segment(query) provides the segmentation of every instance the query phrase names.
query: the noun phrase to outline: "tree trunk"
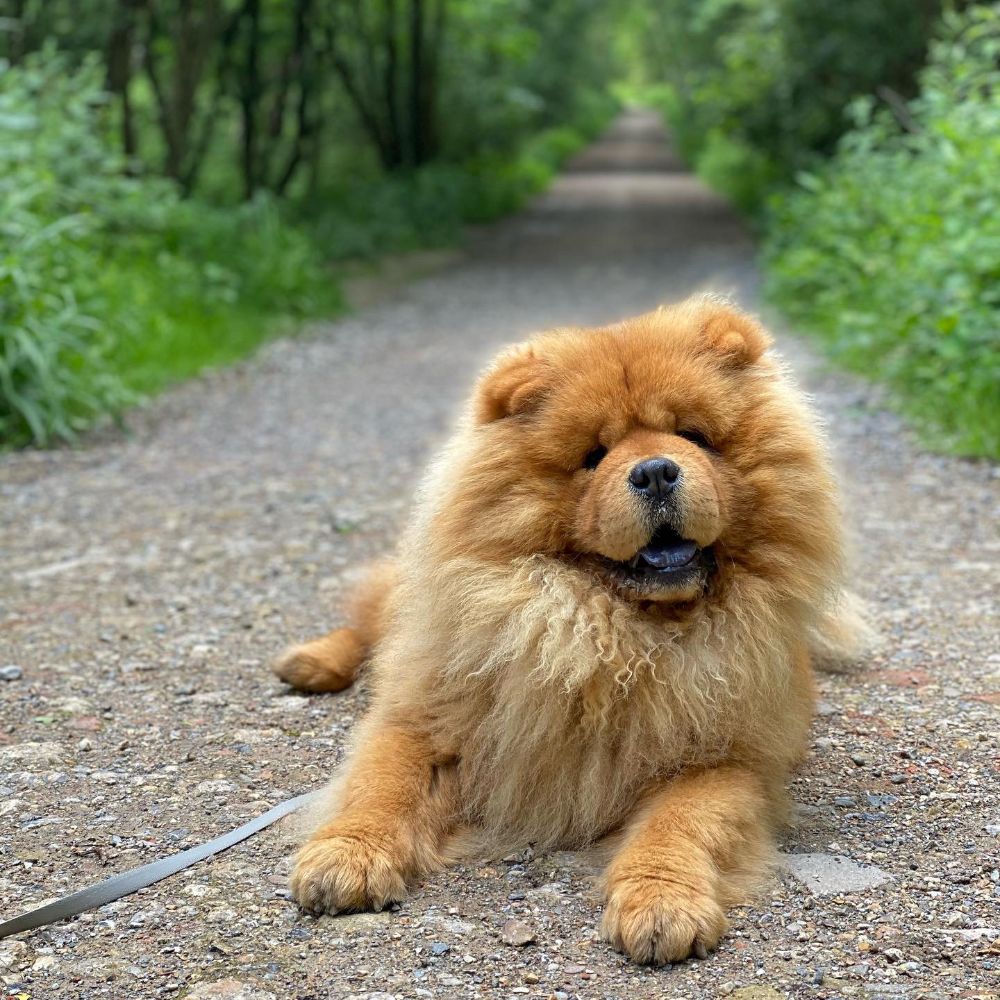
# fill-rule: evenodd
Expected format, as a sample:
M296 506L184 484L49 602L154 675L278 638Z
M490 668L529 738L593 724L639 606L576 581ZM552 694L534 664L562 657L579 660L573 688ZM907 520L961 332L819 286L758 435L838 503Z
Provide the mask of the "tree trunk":
M244 187L244 196L248 201L253 195L257 187L257 112L261 90L259 73L260 23L260 0L247 0L245 7L248 33L243 75L240 90L240 101L242 116L242 167Z
M424 83L424 13L423 0L410 0L410 113L410 164L417 167L425 161L427 137L426 133Z
M108 92L118 96L121 102L121 126L122 148L129 162L136 156L137 146L133 112L130 95L130 86L132 74L132 54L136 13L139 0L118 0L114 13L112 25L107 42L106 57L107 70L106 85Z

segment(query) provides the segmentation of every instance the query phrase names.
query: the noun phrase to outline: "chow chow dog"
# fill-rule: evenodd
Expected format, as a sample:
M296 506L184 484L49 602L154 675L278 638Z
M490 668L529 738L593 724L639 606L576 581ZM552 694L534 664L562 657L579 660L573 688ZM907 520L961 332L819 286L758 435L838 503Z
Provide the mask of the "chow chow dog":
M610 844L601 928L604 939L639 962L660 964L708 954L726 930L726 908L746 898L768 870L790 771L806 750L814 697L811 655L846 648L851 632L841 612L841 533L835 482L816 422L774 355L763 327L725 301L704 296L606 327L557 329L503 352L482 376L455 433L429 471L395 559L375 568L353 598L348 626L289 650L276 664L277 676L305 692L338 691L351 683L362 660L372 657L373 705L294 865L291 886L298 903L312 911L377 910L403 897L409 885L446 865L461 840L487 852Z

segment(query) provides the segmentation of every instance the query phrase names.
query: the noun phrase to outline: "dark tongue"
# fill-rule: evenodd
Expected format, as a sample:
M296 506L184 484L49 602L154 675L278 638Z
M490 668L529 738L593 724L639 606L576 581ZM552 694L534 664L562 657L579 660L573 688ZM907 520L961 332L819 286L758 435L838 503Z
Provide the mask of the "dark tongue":
M650 565L657 569L664 569L673 568L685 565L693 558L697 551L697 546L695 542L687 540L666 544L659 544L652 542L639 552L640 557Z

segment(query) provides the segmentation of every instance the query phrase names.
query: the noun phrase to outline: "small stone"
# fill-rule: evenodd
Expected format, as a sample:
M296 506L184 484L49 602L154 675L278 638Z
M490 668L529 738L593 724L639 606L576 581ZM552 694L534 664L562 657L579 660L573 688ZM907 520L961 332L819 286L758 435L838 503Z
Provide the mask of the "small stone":
M580 965L570 964L563 967L563 973L567 975L578 975L585 971L585 967Z
M501 937L505 944L517 947L522 947L532 943L536 940L536 935L533 929L524 922L516 919L506 921L501 931Z
M855 799L851 796L838 796L834 798L834 805L841 808L849 808L855 805Z
M391 918L391 911L385 910L374 912L348 913L322 917L320 922L332 921L332 929L342 933L349 931L369 929L383 927Z
M16 665L7 665L0 668L0 680L5 681L15 681L21 679L23 675L22 668Z
M0 948L0 972L6 973L15 972L27 967L32 962L32 953L27 944L19 940L5 942Z
M94 743L88 738L82 738L77 744L77 750L81 752L88 752L93 750Z
M529 972L524 975L523 980L527 985L532 985L536 984L540 982L540 977L536 974L532 972Z
M274 993L260 989L250 984L233 979L227 979L211 983L202 983L186 994L186 1000L277 1000Z
M859 767L862 767L870 763L870 758L861 753L851 754L851 759L854 764Z
M855 891L876 887L892 878L889 874L876 866L859 864L846 857L822 853L785 854L782 858L782 866L807 886L814 895L821 895Z
M451 949L449 945L443 942L433 942L430 947L431 953L436 956L442 956L448 953Z
M62 759L63 751L59 744L52 742L27 742L0 748L0 770L9 770L22 769L27 771L40 770L52 765L58 764Z
M894 803L899 800L897 796L885 793L866 793L866 799L869 806L873 808L883 808Z
M902 774L895 774L890 777L891 783L897 785L904 784L907 780L906 776Z

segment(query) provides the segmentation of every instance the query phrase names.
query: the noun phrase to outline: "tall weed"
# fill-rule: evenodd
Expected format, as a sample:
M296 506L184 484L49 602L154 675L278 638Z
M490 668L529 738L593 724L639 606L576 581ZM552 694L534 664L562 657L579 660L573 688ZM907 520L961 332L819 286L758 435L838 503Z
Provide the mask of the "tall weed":
M270 333L277 315L307 315L337 305L337 291L308 238L283 222L275 203L265 197L233 209L182 200L170 181L128 175L109 133L109 111L102 93L103 71L94 59L74 68L60 55L49 49L33 54L16 68L0 64L0 446L68 440L98 417L116 413L143 392L246 352Z

